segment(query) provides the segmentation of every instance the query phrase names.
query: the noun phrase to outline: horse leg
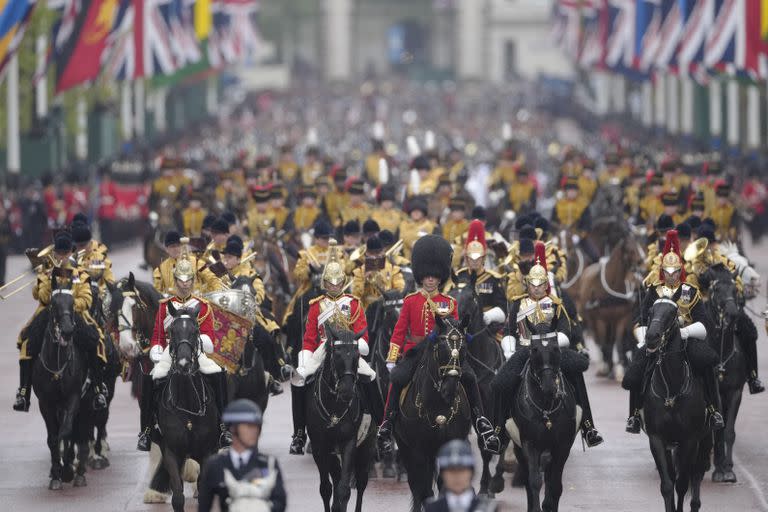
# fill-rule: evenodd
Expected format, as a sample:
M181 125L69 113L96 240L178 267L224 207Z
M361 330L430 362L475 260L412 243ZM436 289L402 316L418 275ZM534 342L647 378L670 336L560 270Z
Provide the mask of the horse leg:
M350 487L354 463L356 438L352 437L341 450L341 464L339 478L335 483L332 510L334 512L346 512L349 499L351 495L351 491Z
M723 481L724 476L725 452L725 443L723 429L715 431L713 434L714 440L713 448L714 456L714 469L711 477L713 482L719 483Z
M737 389L732 391L727 403L727 411L725 425L723 430L724 442L724 470L723 481L733 483L737 481L736 475L733 471L733 447L736 439L735 424L742 399L742 389Z
M432 494L432 489L434 477L434 472L426 469L432 467L432 461L426 455L415 449L406 449L400 451L407 472L408 482L412 495L412 512L420 512L424 503Z
M480 482L480 488L479 493L481 496L485 496L492 497L489 493L490 469L490 464L492 455L488 453L481 450L482 466L482 470ZM480 439L478 439L478 446L480 443Z
M565 464L568 458L570 451L570 446L564 443L557 451L552 453L551 460L545 474L545 496L542 505L543 512L558 512L559 502L563 490L562 477Z
M526 488L528 503L528 512L541 512L540 497L542 482L540 463L541 454L531 442L525 441L523 444L522 450L527 461L527 471L528 480L526 484Z
M698 444L698 452L691 473L690 483L691 497L691 512L698 512L701 506L700 491L702 481L706 472L709 468L710 464L710 454L712 446L712 436L708 434L702 438Z
M505 471L504 466L505 466L504 459L506 453L509 448L510 440L505 439L501 446L500 453L501 453L495 466L495 472L489 483L489 490L491 493L498 494L504 490L504 480L503 476Z
M608 339L608 332L607 326L604 321L597 319L593 323L594 339L601 352L602 360L601 365L596 374L601 377L607 377L610 373L612 369L612 348Z
M50 490L62 490L62 469L59 438L58 433L59 427L56 412L47 402L40 400L39 405L46 426L47 434L47 443L51 457L51 466L49 474L50 481L49 486Z
M167 447L162 447L163 456L162 463L168 473L172 495L171 501L174 512L184 512L184 494L183 483L181 478L180 471L182 461Z
M333 488L330 477L329 459L334 456L330 454L323 454L324 451L318 446L314 449L312 454L319 472L320 482L319 490L323 503L325 512L331 512L331 499L333 491Z
M76 443L77 451L77 457L76 474L73 485L76 487L83 487L87 486L87 481L85 475L90 452L89 439L94 427L86 411L82 411L77 417L77 425L75 434L72 445Z
M665 512L674 512L674 478L672 473L674 469L668 460L666 447L661 439L655 436L649 436L649 441L650 449L654 459L660 478L660 490L665 502Z
M690 481L692 474L692 469L696 463L695 459L698 453L698 440L692 440L680 444L675 452L675 463L677 470L677 477L675 481L675 485L677 501L676 512L683 512L684 501L690 485Z
M356 499L355 512L362 512L362 505L364 493L367 487L369 476L369 472L373 465L372 463L375 451L375 436L371 433L366 441L356 449L354 467L356 486Z
M512 486L517 488L526 487L528 479L528 463L522 449L516 445L513 445L513 451L515 454L518 464L517 468L514 473L511 484Z

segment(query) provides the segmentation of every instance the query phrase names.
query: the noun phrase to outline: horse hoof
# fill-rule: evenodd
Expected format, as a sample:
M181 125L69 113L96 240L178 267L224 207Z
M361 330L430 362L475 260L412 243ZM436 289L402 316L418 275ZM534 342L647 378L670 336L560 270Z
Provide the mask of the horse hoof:
M87 481L85 475L77 475L74 480L73 486L76 487L86 487L87 485Z
M63 486L61 480L57 479L51 479L49 485L49 490L61 490Z
M145 493L142 501L146 504L163 504L167 502L168 495L159 492L152 489L148 489Z
M493 494L498 494L504 491L504 481L503 477L493 477L489 483L489 492Z
M93 458L89 461L88 466L95 470L100 470L104 469L109 466L109 461L105 458L100 457L98 458Z
M712 481L716 483L720 483L724 481L724 475L722 471L717 470L712 472Z
M725 471L724 474L723 478L723 482L729 483L733 483L737 482L737 478L734 472L732 471Z
M388 479L394 478L398 475L397 474L394 468L389 466L386 466L382 468L382 478L390 478Z
M65 465L62 469L62 481L66 483L69 483L73 481L74 477L74 470L72 466L70 465Z

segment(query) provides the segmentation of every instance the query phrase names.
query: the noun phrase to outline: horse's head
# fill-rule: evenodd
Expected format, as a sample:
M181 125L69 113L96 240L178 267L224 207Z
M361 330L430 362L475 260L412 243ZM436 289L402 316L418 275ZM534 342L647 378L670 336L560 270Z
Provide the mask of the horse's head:
M120 280L114 287L112 294L111 315L119 333L119 347L124 356L133 357L141 351L141 345L138 337L143 334L147 339L154 325L154 315L149 311L147 303L141 296L141 292L137 286L133 273L131 272L128 277Z
M71 290L66 288L55 288L52 292L51 300L50 304L53 329L55 334L53 338L54 342L62 346L67 346L71 342L75 327L74 314L74 298Z
M327 340L327 358L339 398L343 401L350 401L354 395L358 372L358 367L360 355L357 341L365 332L356 333L346 330L336 330L329 324L326 328Z
M546 398L553 399L560 388L560 377L561 353L558 342L557 332L552 330L548 324L537 324L532 330L530 348L530 369L533 376Z
M466 329L470 319L465 315L460 323L451 317L443 317L436 315L435 320L435 330L430 337L434 359L438 367L438 384L441 395L446 402L450 403L455 396L462 373L462 358L465 352Z
M708 293L710 308L720 322L724 321L729 323L738 315L739 311L737 300L738 296L738 292L734 275L722 263L711 267L702 274L699 281L702 291Z
M670 342L676 331L679 337L678 312L678 306L676 302L680 295L682 289L679 289L672 298L660 298L656 300L651 308L650 319L645 336L646 349L651 352L662 349Z
M177 373L188 374L195 372L198 366L197 358L200 342L199 324L197 319L200 309L200 303L191 308L183 308L177 309L170 300L168 306L168 312L173 318L168 329L170 350L172 361L171 370Z
M645 252L631 231L626 230L621 242L621 252L624 268L634 271L640 268L644 264Z
M477 276L474 272L470 272L470 281L464 286L460 288L455 288L451 293L457 301L457 307L469 321L468 327L474 326L476 322L482 323L482 308L479 297L476 291L476 284Z

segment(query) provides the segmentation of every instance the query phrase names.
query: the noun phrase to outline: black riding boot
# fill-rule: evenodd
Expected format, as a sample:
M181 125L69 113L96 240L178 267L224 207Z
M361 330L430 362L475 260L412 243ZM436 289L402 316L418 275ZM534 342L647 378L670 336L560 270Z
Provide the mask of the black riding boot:
M208 383L212 388L218 412L220 431L219 444L222 449L232 445L232 436L229 430L220 420L222 413L226 406L226 374L223 370L219 372L205 376Z
M759 379L758 376L758 362L756 341L757 340L751 337L744 336L739 338L744 352L748 373L748 377L747 377L750 394L757 394L765 391L765 387Z
M391 382L386 404L384 408L384 419L379 428L377 434L377 443L380 455L385 455L393 452L394 448L393 434L393 430L399 411L399 397L403 387Z
M588 395L583 373L579 372L575 372L567 377L573 385L578 402L582 409L582 421L581 428L582 436L588 447L593 447L602 443L603 439L595 427Z
M103 375L105 363L99 357L97 353L97 348L89 348L87 351L88 355L89 377L93 394L93 398L92 405L94 410L102 410L108 407L107 398L108 391L103 381Z
M724 421L721 412L721 402L718 388L717 379L715 372L710 370L705 372L703 378L705 395L708 404L707 408L708 416L708 424L711 430L715 431L724 428Z
M31 402L31 386L33 359L24 359L19 361L20 385L18 389L13 407L14 410L27 413Z
M500 449L500 442L493 425L484 415L482 400L479 391L475 375L471 372L463 371L461 381L466 393L474 420L474 424L477 435L482 440L484 451L494 454L498 454Z
M375 380L369 382L361 383L359 386L362 392L365 410L370 414L375 425L380 425L383 420L383 414L384 406L378 386Z
M294 428L294 432L289 450L290 455L303 455L307 437L306 432L306 397L307 391L304 386L295 386L291 385L292 412Z
M634 434L640 434L642 427L642 419L640 415L640 410L642 407L640 394L634 387L629 390L629 415L626 426L625 431Z
M151 443L150 433L154 419L154 411L153 388L154 384L151 375L146 374L141 376L141 393L139 402L140 412L140 426L141 430L137 444L137 450L146 452L150 451Z

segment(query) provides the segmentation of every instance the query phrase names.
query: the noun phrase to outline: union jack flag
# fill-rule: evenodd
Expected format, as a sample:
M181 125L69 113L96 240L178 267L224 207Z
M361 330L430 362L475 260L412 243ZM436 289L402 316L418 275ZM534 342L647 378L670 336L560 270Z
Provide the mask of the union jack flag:
M634 65L635 69L645 73L649 72L652 68L661 43L661 23L662 17L661 4L661 0L639 0L637 6L637 21L635 37L635 56Z
M715 16L715 0L686 0L684 6L686 10L684 27L678 52L678 69L681 74L696 73L700 70L700 65L704 59L706 38L711 34Z
M717 11L712 30L707 38L704 51L704 63L709 68L723 71L746 70L747 45L746 0L715 0Z
M678 0L662 0L661 5L661 25L658 48L655 56L654 63L657 68L664 69L668 69L676 65L676 55L683 29L683 17Z
M633 68L635 57L636 0L609 0L608 7L609 24L610 30L606 46L605 65L609 68L616 70L629 70Z

